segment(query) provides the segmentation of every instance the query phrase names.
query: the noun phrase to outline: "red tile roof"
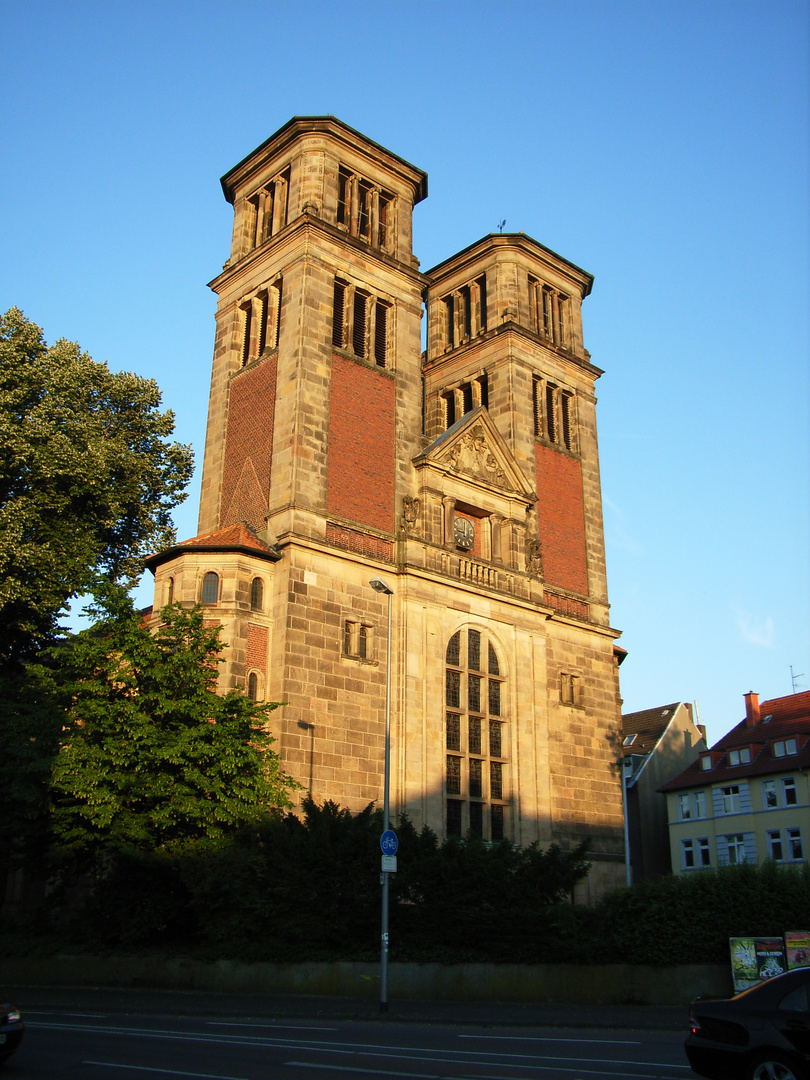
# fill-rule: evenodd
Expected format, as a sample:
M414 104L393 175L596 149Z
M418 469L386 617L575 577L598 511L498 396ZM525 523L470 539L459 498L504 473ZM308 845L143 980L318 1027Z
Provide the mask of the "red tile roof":
M154 572L155 567L184 551L194 550L203 551L241 551L275 561L281 558L276 550L258 537L254 531L243 523L237 523L214 531L187 539L164 551L149 556L145 561L145 566Z
M703 770L700 758L678 776L661 787L659 791L671 791L731 780L810 767L810 691L762 702L759 708L760 721L752 725L743 720L711 747L712 769ZM798 753L774 757L773 744L788 738L796 738ZM740 765L729 765L729 750L750 747L751 761Z

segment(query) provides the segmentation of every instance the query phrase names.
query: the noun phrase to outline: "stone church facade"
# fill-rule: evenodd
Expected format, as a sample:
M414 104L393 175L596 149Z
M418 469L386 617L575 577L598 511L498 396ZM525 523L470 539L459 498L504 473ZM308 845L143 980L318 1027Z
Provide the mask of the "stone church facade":
M592 276L522 233L489 235L424 273L412 251L412 208L427 195L427 174L332 117L300 117L290 121L224 176L221 187L235 211L231 256L210 286L219 296L198 535L152 558L156 613L165 602L202 603L221 625L227 647L219 681L261 700L284 702L270 720L285 767L319 802L329 798L355 810L382 799L388 600L368 583L379 577L392 589L391 807L443 836L454 833L565 847L591 838L590 895L624 880L617 633L609 626L594 391L599 374L582 342L581 303L591 290ZM424 308L427 322L426 351L420 336Z

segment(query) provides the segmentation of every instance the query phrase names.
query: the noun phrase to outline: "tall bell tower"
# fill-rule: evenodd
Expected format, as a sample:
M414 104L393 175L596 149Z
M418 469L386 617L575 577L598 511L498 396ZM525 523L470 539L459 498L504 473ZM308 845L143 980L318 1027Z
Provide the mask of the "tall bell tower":
M412 252L412 210L427 193L426 174L331 116L294 118L225 175L221 186L235 213L230 257L210 286L219 297L198 535L149 560L156 577L155 612L166 602L202 603L227 644L219 684L284 706L270 717L284 767L319 801L332 799L355 810L382 798L388 602L368 582L381 577L392 590L391 807L437 832L569 847L590 836L592 896L624 880L616 631L609 626L594 393L599 372L583 344L581 307L592 286L592 276L522 233L489 235L423 274ZM427 349L421 352L422 307L427 312Z

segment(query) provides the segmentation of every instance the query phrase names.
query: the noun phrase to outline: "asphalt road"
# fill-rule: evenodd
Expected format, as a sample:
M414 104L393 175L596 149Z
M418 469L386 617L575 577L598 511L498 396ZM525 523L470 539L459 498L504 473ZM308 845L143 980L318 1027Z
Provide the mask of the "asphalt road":
M118 991L13 988L28 1028L19 1051L4 1065L3 1080L151 1080L389 1080L595 1080L688 1080L691 1076L682 1048L684 1035L662 1014L658 1028L654 1014L626 1012L625 1026L617 1026L616 1016L605 1016L606 1026L599 1028L599 1010L581 1010L582 1024L576 1024L576 1009L565 1014L566 1026L556 1024L551 1013L537 1023L518 1011L493 1009L494 1023L447 1003L415 1003L411 1009L419 1017L403 1020L404 1004L392 1003L387 1016L380 1017L373 1004L311 999L268 1000L264 998Z

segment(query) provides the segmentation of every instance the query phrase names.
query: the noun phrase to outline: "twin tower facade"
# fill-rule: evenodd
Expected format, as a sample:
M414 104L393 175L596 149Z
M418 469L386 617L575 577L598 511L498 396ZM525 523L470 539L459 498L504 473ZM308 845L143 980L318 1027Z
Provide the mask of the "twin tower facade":
M438 832L568 847L591 838L591 894L624 880L617 633L609 626L594 391L598 375L582 339L581 304L593 285L591 276L522 233L488 235L424 273L412 250L412 210L427 194L427 174L332 117L295 117L223 177L224 196L234 207L233 246L221 273L211 282L218 304L198 535L149 560L155 576L155 613L167 602L203 603L227 645L219 683L259 699L285 703L269 717L284 766L318 802L331 799L354 810L382 800L388 596L370 588L378 577L391 589L391 808Z

